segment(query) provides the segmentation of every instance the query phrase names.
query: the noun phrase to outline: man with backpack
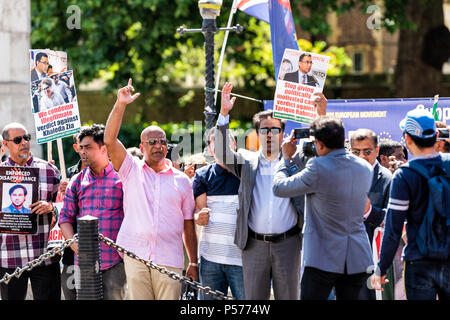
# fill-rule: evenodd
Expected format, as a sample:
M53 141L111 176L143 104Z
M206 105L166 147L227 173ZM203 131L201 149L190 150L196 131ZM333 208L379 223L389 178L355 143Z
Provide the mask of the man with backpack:
M400 123L400 127L403 131L406 146L415 159L400 167L393 176L386 218L386 224L378 267L371 280L372 288L382 290L381 285L386 283L386 270L391 264L398 246L405 219L407 223L406 229L408 241L403 253L403 260L405 261L404 276L406 295L408 300L435 300L437 295L442 300L450 300L450 294L449 278L450 272L450 157L446 154L440 154L435 151L434 146L437 137L436 126L433 116L428 112L422 109L416 109L407 113L406 117Z

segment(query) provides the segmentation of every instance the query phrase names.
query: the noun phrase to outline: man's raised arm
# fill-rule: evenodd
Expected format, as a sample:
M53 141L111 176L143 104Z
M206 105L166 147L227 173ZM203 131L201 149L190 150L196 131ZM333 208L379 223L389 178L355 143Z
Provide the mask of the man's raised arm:
M127 86L126 86L118 90L116 102L108 118L105 130L104 141L115 170L119 170L126 156L127 151L123 145L118 139L118 135L122 121L126 106L131 103L139 97L140 93L132 94L130 93L135 91L132 85L132 79L130 78Z

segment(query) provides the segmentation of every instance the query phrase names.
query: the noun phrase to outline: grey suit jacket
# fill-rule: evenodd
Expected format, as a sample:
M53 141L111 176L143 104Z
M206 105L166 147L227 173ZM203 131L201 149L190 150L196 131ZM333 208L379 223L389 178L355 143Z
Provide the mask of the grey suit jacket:
M31 72L31 82L33 82L39 80L39 77L37 73L36 69L33 69Z
M373 237L374 231L383 221L387 210L387 206L389 198L390 187L392 178L392 174L390 170L380 165L377 160L374 168L373 177L371 188L369 194L369 198L372 206L372 210L367 218L364 223L368 234L370 243L372 244Z
M274 194L281 197L290 197L306 194L305 223L303 233L303 248L304 266L313 267L325 271L343 274L346 266L348 274L352 274L365 272L369 266L373 265L371 249L363 220L364 210L372 180L373 169L368 162L348 153L345 149L340 149L331 152L325 156L311 159L304 170L293 176L289 174L289 166L287 162L280 162L275 175L273 187Z
M248 238L248 219L253 197L253 189L255 184L259 161L258 152L254 152L243 149L239 149L236 153L231 149L228 136L225 131L229 128L228 124L223 126L217 126L215 132L215 152L216 156L221 163L225 164L230 171L241 180L238 194L239 204L237 215L235 239L235 243L240 249L244 250L246 246ZM298 214L297 224L301 230L303 226L304 204L304 194L290 198ZM301 152L297 152L292 161L291 170L294 173L301 171L305 166L308 159Z

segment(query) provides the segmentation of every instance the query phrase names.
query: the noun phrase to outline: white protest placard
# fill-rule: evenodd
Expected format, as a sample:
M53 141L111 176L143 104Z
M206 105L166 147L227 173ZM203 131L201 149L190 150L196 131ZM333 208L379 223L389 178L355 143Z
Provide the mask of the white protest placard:
M330 58L329 56L306 52L301 50L285 49L279 73L274 100L274 117L309 124L317 117L317 111L313 102L315 98L314 93L322 92L325 81Z
M31 106L35 122L37 141L38 145L72 135L80 131L81 125L73 71L67 69L67 55L64 51L40 50L30 50L30 67L31 65L30 80Z

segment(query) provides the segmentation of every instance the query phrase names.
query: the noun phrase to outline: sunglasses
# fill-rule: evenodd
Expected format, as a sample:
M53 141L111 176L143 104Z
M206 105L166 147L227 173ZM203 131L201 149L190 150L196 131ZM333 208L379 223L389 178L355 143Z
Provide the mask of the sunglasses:
M153 146L157 144L158 143L162 145L166 145L168 144L168 140L165 138L151 138L146 141L146 143L147 143L151 146Z
M15 143L16 144L20 144L22 141L23 138L25 141L30 141L31 139L31 134L26 134L23 136L18 136L14 138L11 140L5 140L7 141L11 141Z
M271 135L276 135L280 134L282 130L281 129L280 127L273 127L269 128L267 127L263 127L265 128L260 128L259 131L260 134L266 135L270 132L269 131L273 134Z
M371 154L375 151L371 149L365 149L363 150L353 150L351 151L354 155L359 156L361 152L366 156L372 155Z

